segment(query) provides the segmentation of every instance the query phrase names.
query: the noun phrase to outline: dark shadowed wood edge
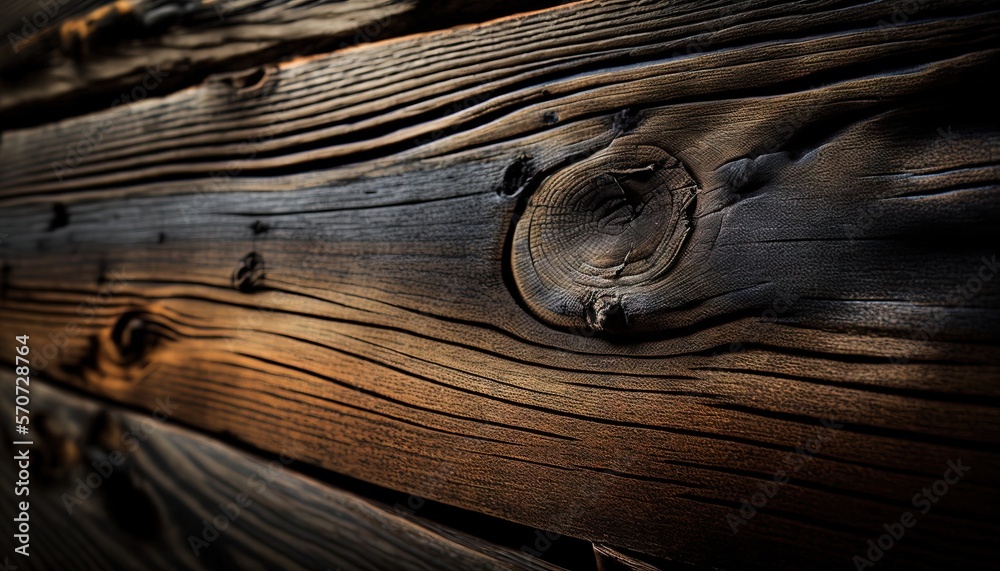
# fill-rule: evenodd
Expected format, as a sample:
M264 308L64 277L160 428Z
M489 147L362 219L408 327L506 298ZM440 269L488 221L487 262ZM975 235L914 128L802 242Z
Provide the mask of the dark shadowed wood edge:
M399 514L296 473L298 458L293 444L271 458L254 457L169 423L176 406L166 395L150 416L89 401L38 382L31 382L33 446L27 447L31 461L30 495L15 499L28 502L31 527L30 558L14 555L10 521L18 515L13 501L3 502L3 553L22 570L63 570L132 569L155 570L200 569L419 570L436 571L441 569L555 571L560 568L530 556L481 541L475 537ZM2 394L3 450L12 456L13 390ZM0 479L12 489L15 478L14 461L0 462ZM0 373L5 388L14 382L12 374Z

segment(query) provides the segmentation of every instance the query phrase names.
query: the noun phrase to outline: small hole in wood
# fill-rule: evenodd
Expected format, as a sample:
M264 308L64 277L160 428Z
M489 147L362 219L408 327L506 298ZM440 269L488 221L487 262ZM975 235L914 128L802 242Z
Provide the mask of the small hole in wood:
M128 312L120 317L112 330L111 339L117 348L122 360L126 364L132 364L138 361L151 346L154 341L145 319L138 312Z
M624 108L613 116L613 130L618 134L626 134L632 131L638 126L641 121L639 113L631 108Z
M508 167L505 171L503 181L498 190L498 195L510 197L517 195L527 182L530 177L530 168L529 170L530 157L524 156L520 156L513 162Z
M67 226L69 222L69 217L67 209L63 203L55 203L53 206L53 216L50 222L48 229L50 231Z
M249 226L255 236L266 233L271 228L270 225L259 220L258 220Z
M239 264L235 270L232 277L232 281L234 288L244 293L250 293L259 289L265 275L263 258L255 252L251 252L240 260Z

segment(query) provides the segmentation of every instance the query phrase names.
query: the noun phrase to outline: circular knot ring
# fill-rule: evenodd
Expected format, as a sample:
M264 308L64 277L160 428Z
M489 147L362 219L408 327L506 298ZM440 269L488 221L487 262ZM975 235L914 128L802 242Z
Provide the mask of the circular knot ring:
M550 176L529 199L514 231L511 265L516 286L525 303L541 320L554 327L586 328L605 333L637 332L644 331L644 317L657 310L651 291L677 259L693 226L693 208L697 185L681 162L658 146L618 141L607 148Z

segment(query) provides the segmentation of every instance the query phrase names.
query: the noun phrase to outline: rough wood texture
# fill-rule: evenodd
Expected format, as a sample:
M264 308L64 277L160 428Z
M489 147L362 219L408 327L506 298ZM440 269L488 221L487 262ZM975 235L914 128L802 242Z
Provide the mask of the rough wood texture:
M549 530L682 561L724 568L851 568L853 560L957 459L973 467L878 564L878 568L986 567L996 561L1000 425L1000 289L994 268L1000 211L997 120L989 81L996 68L999 14L994 3L964 0L921 3L902 17L895 2L722 2L691 0L665 4L585 3L283 64L249 92L218 80L167 97L37 128L4 133L2 151L2 336L31 333L46 377L144 408L165 392L179 402L182 421L275 451L288 439L302 443L305 461L361 479ZM734 535L732 517L780 471L791 478ZM643 160L608 168L602 161L618 144ZM658 227L688 220L692 228L674 245L675 229ZM591 260L600 280L587 282L578 262ZM576 178L587 164L597 165L592 187ZM526 287L517 270L536 270L538 288Z
M289 441L272 459L251 456L160 420L180 411L166 394L153 415L136 414L85 400L36 382L30 385L34 415L30 498L30 521L32 525L30 559L15 558L10 561L25 569L93 570L100 569L186 570L233 569L389 570L394 569L437 571L441 569L555 571L561 569L530 556L488 544L466 534L409 518L296 473L297 445ZM5 391L1 397L5 452L11 452L14 400L12 391ZM0 479L9 483L16 479L13 462L0 462ZM14 502L3 502L2 514L6 523L17 516ZM9 523L4 524L3 554L12 553ZM14 382L12 374L0 374L5 386Z
M36 125L39 118L60 119L86 110L103 109L147 96L163 96L175 90L200 83L209 73L223 73L225 80L240 89L255 90L280 60L384 40L392 37L552 5L558 1L507 0L503 2L456 2L448 0L55 0L16 0L0 16L0 127ZM135 86L146 85L146 93L139 98ZM157 78L153 88L148 77L151 73Z
M649 143L651 137L624 135L615 139L606 149L554 174L528 200L525 212L517 222L512 244L511 264L517 290L531 309L549 324L559 327L578 327L598 333L656 332L658 323L649 314L673 313L676 308L662 304L674 283L670 271L692 231L697 185L682 164L667 152Z

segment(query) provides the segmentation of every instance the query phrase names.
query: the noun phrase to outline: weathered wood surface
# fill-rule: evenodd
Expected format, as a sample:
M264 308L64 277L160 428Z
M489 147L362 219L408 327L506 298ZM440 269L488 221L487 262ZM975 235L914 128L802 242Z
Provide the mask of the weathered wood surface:
M31 558L12 557L10 561L26 571L47 569L72 570L123 569L163 570L236 569L388 570L393 569L437 571L441 569L554 571L561 569L523 553L491 545L471 536L411 518L297 474L297 444L290 441L270 459L251 456L168 423L180 408L165 395L150 416L97 404L36 382L30 384L34 416L30 496L17 499L28 500L31 526ZM14 401L12 390L1 395L5 452L11 452ZM9 522L18 515L13 501L2 502L4 555L13 553ZM0 480L10 484L16 479L13 462L0 463ZM13 375L3 373L4 386L13 384Z
M59 119L89 110L106 108L149 96L160 96L201 82L209 73L240 70L226 79L239 89L255 89L279 61L383 40L399 36L557 4L552 0L507 0L503 2L456 2L445 0L71 0L13 0L0 15L0 124L9 127L37 124L39 118Z
M3 273L0 335L30 334L54 347L38 366L47 378L144 408L166 393L180 403L179 420L274 451L290 438L302 444L304 461L361 479L540 528L686 562L725 568L846 568L956 460L973 467L878 564L879 568L989 567L997 561L1000 288L996 279L998 126L989 83L998 59L996 4L971 0L927 2L903 13L895 2L698 2L582 3L471 27L390 41L281 65L249 93L220 79L159 99L32 129L5 132L0 150ZM781 469L791 478L734 535L731 516Z

